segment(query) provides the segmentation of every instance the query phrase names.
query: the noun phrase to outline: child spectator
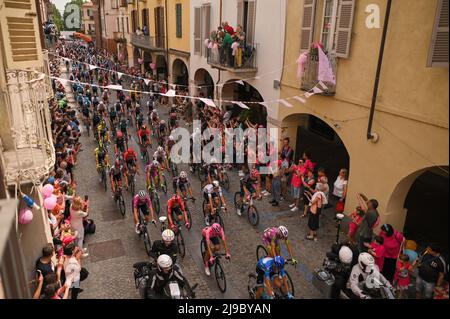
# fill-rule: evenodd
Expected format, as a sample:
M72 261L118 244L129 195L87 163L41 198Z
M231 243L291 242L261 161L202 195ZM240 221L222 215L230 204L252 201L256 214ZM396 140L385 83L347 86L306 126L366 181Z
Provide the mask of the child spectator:
M405 254L401 254L397 262L396 269L394 277L394 282L397 292L397 299L402 299L404 296L404 292L408 290L410 282L410 272L412 271L412 267L409 261L409 257Z
M384 264L385 253L385 249L383 245L384 241L384 238L380 236L375 236L374 240L368 247L368 252L373 256L375 260L375 264L379 267L379 271L381 272L383 268Z

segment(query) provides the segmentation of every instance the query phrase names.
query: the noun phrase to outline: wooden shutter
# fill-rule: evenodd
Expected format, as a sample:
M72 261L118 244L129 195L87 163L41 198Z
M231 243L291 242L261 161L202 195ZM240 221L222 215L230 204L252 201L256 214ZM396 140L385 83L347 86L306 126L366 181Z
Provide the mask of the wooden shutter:
M343 58L348 58L350 51L350 46L352 34L352 28L354 16L355 4L355 0L342 0L339 9L337 25L336 32L336 56Z
M199 7L195 7L194 10L194 25L195 23L194 30L194 54L201 55L201 8Z
M137 32L136 31L136 19L135 10L132 10L131 14L131 18L132 28L131 28L133 33Z
M448 57L449 53L449 0L439 0L437 10L434 29L432 37L431 48L429 54L427 66L430 67L449 67L449 61Z
M164 9L163 7L159 7L160 14L159 15L160 20L159 18L160 28L159 26L160 32L160 47L165 47L165 24Z
M183 4L179 3L177 4L176 5L176 37L181 38L182 36L182 5Z
M244 5L244 1L242 0L238 0L237 5L237 24L235 25L243 25L244 19L243 21Z
M210 38L211 26L210 28L211 21L211 17L210 19L211 13L211 8L209 4L207 5L203 5L202 8L202 23L201 30L202 28L203 39L200 40L203 41ZM205 56L207 56L207 49L205 46L201 45L204 57Z
M0 27L4 44L6 64L6 69L23 69L43 65L42 50L40 40L40 35L39 31L41 27L38 24L36 6L34 0L4 0L3 7L0 11Z
M313 40L314 32L315 15L316 7L316 0L304 0L303 9L303 14L301 31L300 50L305 51L309 50L311 44Z
M246 42L249 44L253 45L254 43L255 31L256 11L256 2L254 1L249 1L248 4L248 10L247 25Z

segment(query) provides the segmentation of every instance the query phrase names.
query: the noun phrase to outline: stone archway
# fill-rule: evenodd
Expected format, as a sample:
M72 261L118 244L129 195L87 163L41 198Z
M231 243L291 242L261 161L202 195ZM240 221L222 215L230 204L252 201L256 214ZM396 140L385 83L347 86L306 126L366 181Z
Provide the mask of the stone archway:
M172 80L174 84L176 84L184 86L188 86L189 84L189 76L188 69L186 65L183 60L179 59L175 59L172 65Z
M140 69L139 59L141 58L141 55L140 51L136 46L133 51L133 64L135 68L139 68Z
M196 70L194 77L195 85L199 86L198 87L197 90L197 94L200 95L200 93L205 97L209 98L214 99L214 82L212 77L208 71L202 68Z
M145 50L143 55L144 71L147 72L152 72L151 66L150 65L152 62L152 57L150 52Z
M168 76L167 63L166 59L164 55L157 55L156 58L156 73L157 79L167 81Z

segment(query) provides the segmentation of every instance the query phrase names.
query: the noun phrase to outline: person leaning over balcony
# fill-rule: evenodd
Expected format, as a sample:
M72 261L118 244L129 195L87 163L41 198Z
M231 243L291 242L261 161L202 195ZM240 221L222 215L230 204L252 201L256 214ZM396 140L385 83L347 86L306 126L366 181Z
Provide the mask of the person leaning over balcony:
M235 32L232 26L231 27L227 21L226 21L222 23L222 28L223 26L224 31L232 36L236 33Z
M245 42L246 36L244 31L243 30L241 25L238 25L235 32L234 37L235 41L238 42L239 46L237 49L236 56L235 55L236 63L236 67L240 68L241 67L242 67L243 54L245 47Z

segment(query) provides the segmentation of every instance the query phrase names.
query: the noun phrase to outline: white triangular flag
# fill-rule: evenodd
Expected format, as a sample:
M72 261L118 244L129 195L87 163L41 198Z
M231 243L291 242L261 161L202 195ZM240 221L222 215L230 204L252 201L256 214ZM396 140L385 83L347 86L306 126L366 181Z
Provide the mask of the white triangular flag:
M259 104L263 105L265 107L270 110L270 107L268 106L268 102L259 102Z
M243 81L241 80L239 80L234 83L237 83L243 85L245 85Z
M173 97L177 94L176 93L174 90L170 89L169 91L166 92L168 93L162 94L161 95L169 97Z
M122 86L120 85L108 85L106 88L114 90L122 90Z
M320 80L318 84L320 85L318 86L321 86L323 90L327 90L329 88L321 81Z
M212 107L216 107L216 106L213 100L205 98L201 98L199 99L207 105Z
M144 79L145 84L148 85L150 83L150 79Z
M232 102L238 105L240 107L244 109L249 109L249 107L243 103L238 101L234 101L236 102Z
M285 106L291 108L294 106L285 100L283 99L282 99L278 101L283 104Z
M122 79L120 78L122 77L124 73L120 72L117 72L117 75L118 79Z
M89 70L92 70L98 68L94 65L89 64Z
M307 103L306 102L306 100L301 97L297 96L295 96L292 98L298 101L303 104Z
M321 88L315 87L314 86L313 91L314 93L319 94L323 93L323 90L319 89Z
M310 98L312 96L316 94L317 93L310 93L308 92L303 95L307 98Z
M261 79L261 76L255 76L254 79L259 80Z

